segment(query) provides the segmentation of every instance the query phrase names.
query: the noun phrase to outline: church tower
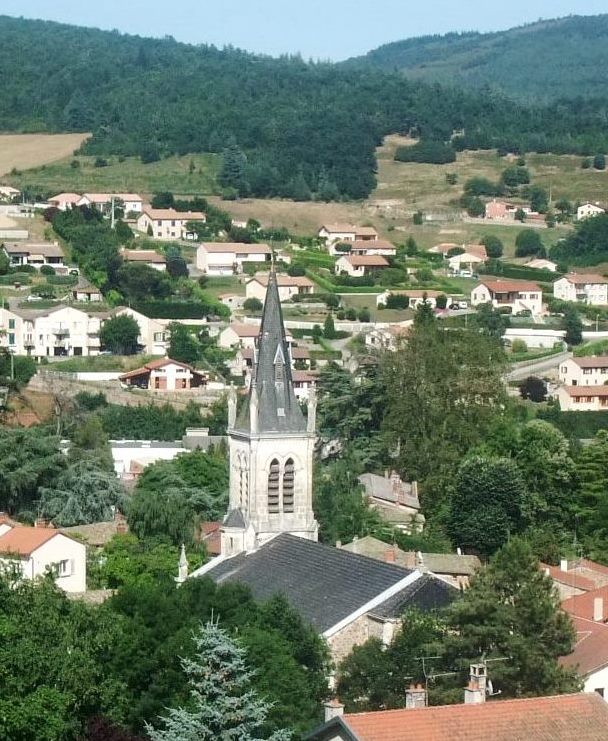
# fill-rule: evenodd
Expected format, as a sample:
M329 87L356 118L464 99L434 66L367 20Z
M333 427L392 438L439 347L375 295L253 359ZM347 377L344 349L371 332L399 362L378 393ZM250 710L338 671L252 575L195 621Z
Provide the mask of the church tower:
M283 532L317 541L318 527L312 508L312 464L315 436L316 398L311 395L308 408L308 421L304 418L294 393L289 349L286 339L275 271L270 273L260 330L256 343L253 373L247 402L237 419L235 391L231 390L228 406L228 432L230 443L230 479L229 510L222 526L221 537L222 556L255 549L275 535Z

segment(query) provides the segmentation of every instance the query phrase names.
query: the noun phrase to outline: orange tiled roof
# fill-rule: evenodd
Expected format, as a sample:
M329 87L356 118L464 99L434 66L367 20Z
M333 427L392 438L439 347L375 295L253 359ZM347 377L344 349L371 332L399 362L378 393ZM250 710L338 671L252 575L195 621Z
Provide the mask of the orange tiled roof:
M271 249L268 244L262 243L251 243L253 244L232 242L218 243L204 242L199 246L208 253L231 253L256 254L271 254Z
M585 677L603 668L608 666L608 625L581 617L571 617L576 633L576 641L572 653L559 659L560 665L577 669L579 674Z
M565 386L564 389L569 396L574 397L608 397L608 386Z
M484 286L493 293L517 292L522 291L541 291L540 287L534 282L515 280L507 280L496 279L492 280L483 280L479 283Z
M0 537L0 553L5 554L12 554L22 556L29 556L42 545L59 533L53 528L20 527L16 527Z
M382 256L378 255L357 255L355 256L347 255L343 258L354 267L362 266L377 267L387 267L389 264L387 260Z
M597 741L608 738L608 705L597 693L568 695L488 702L476 705L457 705L345 715L342 719L344 724L360 741L488 741Z
M594 617L594 607L596 598L603 598L603 620L608 620L608 586L603 586L596 589L564 599L561 604L562 609L573 616L585 618L592 621Z
M576 285L599 284L604 284L608 283L608 278L599 274L570 273L562 277Z
M541 563L540 566L553 580L562 584L580 589L582 591L590 591L596 589L596 584L590 578L586 578L576 571L564 571L559 567L555 566L551 566Z

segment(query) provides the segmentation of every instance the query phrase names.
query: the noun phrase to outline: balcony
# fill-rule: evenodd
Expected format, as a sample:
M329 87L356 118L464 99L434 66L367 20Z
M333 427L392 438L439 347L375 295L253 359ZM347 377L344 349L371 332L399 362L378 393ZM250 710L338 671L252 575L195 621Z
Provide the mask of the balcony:
M68 337L70 336L70 332L69 328L63 327L54 327L51 331L52 334L58 337Z

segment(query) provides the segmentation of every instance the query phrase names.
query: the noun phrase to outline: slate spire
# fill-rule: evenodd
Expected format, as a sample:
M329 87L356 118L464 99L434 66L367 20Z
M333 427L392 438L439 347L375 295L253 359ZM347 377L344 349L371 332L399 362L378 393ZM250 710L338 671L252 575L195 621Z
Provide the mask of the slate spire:
M253 373L248 400L236 424L236 429L244 430L252 433L277 432L285 432L289 433L306 432L307 425L294 393L291 366L291 357L286 339L276 276L274 269L270 272L260 330L256 343Z

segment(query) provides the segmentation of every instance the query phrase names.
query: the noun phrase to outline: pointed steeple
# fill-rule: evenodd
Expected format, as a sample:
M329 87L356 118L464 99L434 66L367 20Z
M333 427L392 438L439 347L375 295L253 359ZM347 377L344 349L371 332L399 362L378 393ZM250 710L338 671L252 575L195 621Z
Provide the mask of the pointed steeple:
M257 340L253 373L248 401L236 424L236 429L258 434L268 432L304 432L308 428L294 393L289 349L286 339L276 276L274 269L270 272L259 336Z

